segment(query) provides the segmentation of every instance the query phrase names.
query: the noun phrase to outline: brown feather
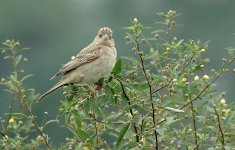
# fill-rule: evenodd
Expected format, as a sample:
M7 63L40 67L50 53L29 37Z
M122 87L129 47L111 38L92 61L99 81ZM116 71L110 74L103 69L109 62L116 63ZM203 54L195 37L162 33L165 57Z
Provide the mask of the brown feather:
M93 46L94 48L91 47L91 50L87 51L86 52L82 51L72 60L70 61L66 64L51 78L50 79L50 80L61 74L65 74L70 71L75 69L83 65L91 62L97 59L98 57L99 59L100 53L99 55L101 47Z

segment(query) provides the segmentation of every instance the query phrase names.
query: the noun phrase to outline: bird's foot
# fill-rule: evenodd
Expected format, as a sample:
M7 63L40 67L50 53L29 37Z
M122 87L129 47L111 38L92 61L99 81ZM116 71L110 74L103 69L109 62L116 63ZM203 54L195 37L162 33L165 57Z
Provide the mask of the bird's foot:
M91 94L90 95L94 98L95 98L96 92L96 91L101 89L103 85L101 83L97 82L96 84L95 82L95 88L94 86L91 90Z

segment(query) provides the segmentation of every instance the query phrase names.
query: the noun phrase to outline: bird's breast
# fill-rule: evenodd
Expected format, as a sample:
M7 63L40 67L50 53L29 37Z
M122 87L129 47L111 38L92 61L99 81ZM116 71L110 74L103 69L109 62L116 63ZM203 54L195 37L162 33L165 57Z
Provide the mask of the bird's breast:
M116 62L117 52L116 54L116 49L114 47L110 48L111 47L107 47L103 49L102 50L101 54L100 59L101 57L100 61L100 65L99 63L100 68L102 68L102 71L101 72L105 73L106 76L106 74L111 72Z

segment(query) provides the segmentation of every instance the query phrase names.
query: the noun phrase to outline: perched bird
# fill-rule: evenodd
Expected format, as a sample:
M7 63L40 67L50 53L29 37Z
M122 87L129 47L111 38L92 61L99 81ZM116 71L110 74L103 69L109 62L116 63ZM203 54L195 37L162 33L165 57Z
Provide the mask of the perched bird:
M82 83L91 84L96 83L96 82L107 74L111 72L116 62L117 53L116 50L114 41L112 37L113 33L111 29L107 27L104 27L99 29L98 33L94 39L93 42L83 49L73 58L59 70L59 72L54 75L51 79L59 75L63 75L62 76L61 80L50 89L38 98L38 101L42 100L43 98L60 87L64 85L70 84L73 83Z

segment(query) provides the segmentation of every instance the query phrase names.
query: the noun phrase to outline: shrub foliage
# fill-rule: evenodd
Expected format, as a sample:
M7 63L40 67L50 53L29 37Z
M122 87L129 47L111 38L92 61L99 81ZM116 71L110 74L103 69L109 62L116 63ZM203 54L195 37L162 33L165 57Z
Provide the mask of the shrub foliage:
M22 51L28 49L20 48L20 42L12 40L6 40L3 44L1 51L4 59L10 59L12 63L12 73L7 77L1 79L0 84L9 95L5 100L10 102L9 111L0 116L1 121L0 140L0 149L39 149L43 148L54 149L173 149L230 149L234 148L235 120L234 103L227 104L225 92L216 90L216 81L226 72L230 71L230 66L234 61L233 49L229 50L228 58L223 59L220 69L206 69L210 60L204 57L204 53L208 50L207 42L203 43L199 41L179 39L173 35L172 30L179 25L175 22L176 11L171 10L166 13L158 13L162 21L156 23L162 26L162 30L154 30L155 27L150 28L145 26L136 18L132 19L130 27L125 27L126 33L125 39L130 48L133 53L133 57L127 56L122 56L117 62L111 74L99 81L101 88L94 93L91 92L95 85L68 85L63 88L64 100L61 101L57 117L65 118L63 125L74 135L71 137L63 137L67 140L58 147L50 143L50 135L47 135L44 131L48 124L59 121L46 119L47 112L43 120L39 123L35 120L36 116L32 111L32 107L38 95L34 89L29 89L24 87L24 81L32 75L26 75L22 71L24 64L29 60L22 55ZM39 135L35 138L29 135L36 132ZM143 34L149 32L152 34Z

